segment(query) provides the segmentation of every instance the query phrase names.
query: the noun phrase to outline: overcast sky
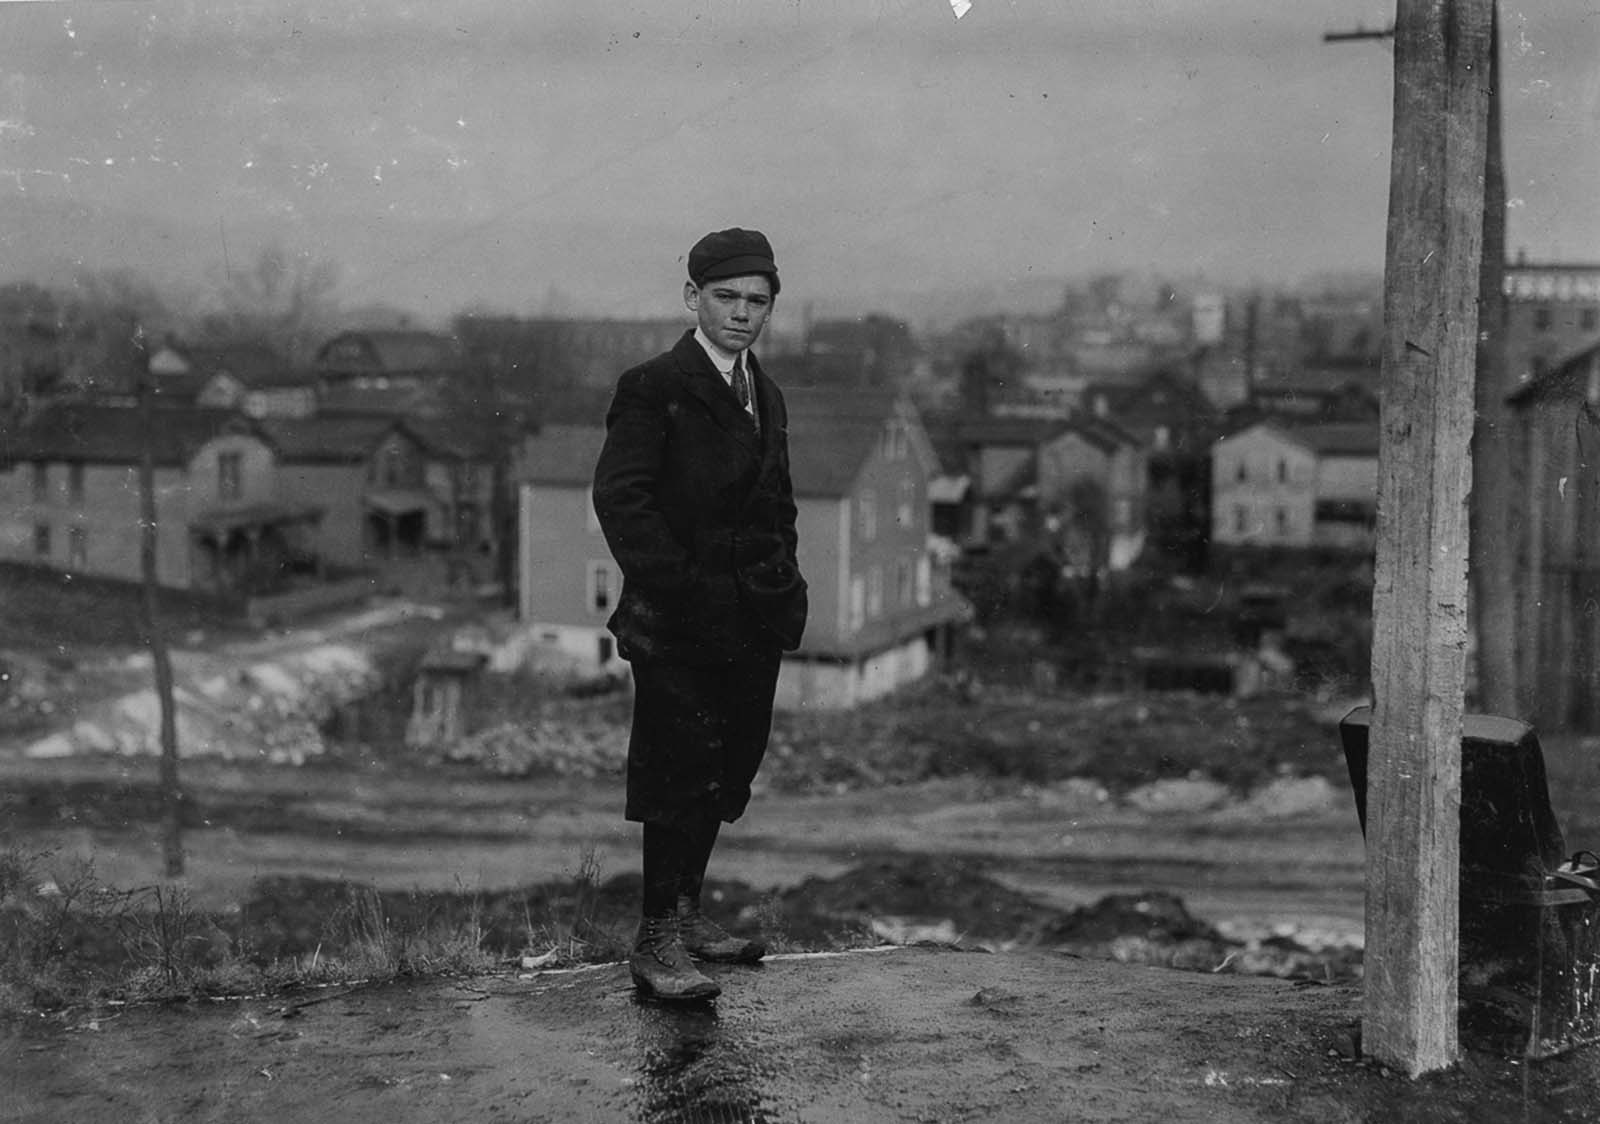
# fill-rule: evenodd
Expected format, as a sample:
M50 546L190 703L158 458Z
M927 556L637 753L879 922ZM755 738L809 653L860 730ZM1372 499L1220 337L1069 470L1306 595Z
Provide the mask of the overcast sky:
M443 316L468 304L529 313L559 290L571 312L589 315L671 314L688 245L703 231L735 224L764 228L775 244L788 298L838 310L917 287L984 287L1119 267L1236 280L1293 279L1322 269L1382 269L1394 56L1387 42L1324 44L1324 31L1388 25L1394 6L1361 0L980 0L958 21L947 0L485 0L259 2L103 0L0 4L0 280L42 268L41 255L204 284L251 257L264 239L339 265L346 304L388 302ZM1502 6L1511 245L1542 259L1600 261L1600 18L1593 0L1549 0Z

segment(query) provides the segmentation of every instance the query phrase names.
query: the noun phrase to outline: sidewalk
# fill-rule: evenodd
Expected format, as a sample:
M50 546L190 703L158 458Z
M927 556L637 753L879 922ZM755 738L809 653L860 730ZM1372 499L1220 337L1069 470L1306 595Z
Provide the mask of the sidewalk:
M1525 1088L1517 1063L1473 1063L1451 1074L1411 1083L1350 1059L1360 1000L1358 989L1303 986L1251 977L1186 973L1044 954L989 954L920 947L774 958L762 967L718 969L726 990L714 1006L676 1008L637 1001L622 965L527 976L336 989L281 998L121 1011L104 1017L0 1025L0 1117L15 1122L248 1121L431 1124L448 1121L617 1121L912 1122L1211 1121L1235 1124L1298 1121L1578 1119L1595 1105L1592 1082L1581 1103L1540 1095L1540 1083L1572 1083L1574 1068L1594 1061L1565 1059Z

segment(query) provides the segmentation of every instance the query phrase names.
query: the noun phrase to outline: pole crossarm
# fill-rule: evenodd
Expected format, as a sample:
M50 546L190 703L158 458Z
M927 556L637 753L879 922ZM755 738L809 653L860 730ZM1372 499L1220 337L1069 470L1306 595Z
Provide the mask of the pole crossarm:
M1393 26L1385 29L1370 30L1359 26L1354 31L1331 31L1324 33L1323 42L1341 42L1375 40L1388 40L1394 38L1395 30Z

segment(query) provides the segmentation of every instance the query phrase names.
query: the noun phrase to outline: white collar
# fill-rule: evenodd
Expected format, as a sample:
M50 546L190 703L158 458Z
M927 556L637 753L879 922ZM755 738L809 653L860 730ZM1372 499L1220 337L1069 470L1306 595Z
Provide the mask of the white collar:
M731 375L737 360L737 353L731 354L724 352L708 338L698 325L694 331L694 339L698 342L720 374L726 379L731 379Z

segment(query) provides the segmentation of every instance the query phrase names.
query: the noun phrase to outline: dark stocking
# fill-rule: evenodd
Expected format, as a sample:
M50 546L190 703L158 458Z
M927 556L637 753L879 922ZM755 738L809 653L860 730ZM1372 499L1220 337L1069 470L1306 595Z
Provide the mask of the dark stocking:
M648 822L643 825L642 857L643 893L642 911L645 917L669 917L675 913L680 885L691 854L691 835L675 828Z
M706 870L721 827L720 819L706 819L695 825L686 836L688 847L678 886L679 895L698 906Z

